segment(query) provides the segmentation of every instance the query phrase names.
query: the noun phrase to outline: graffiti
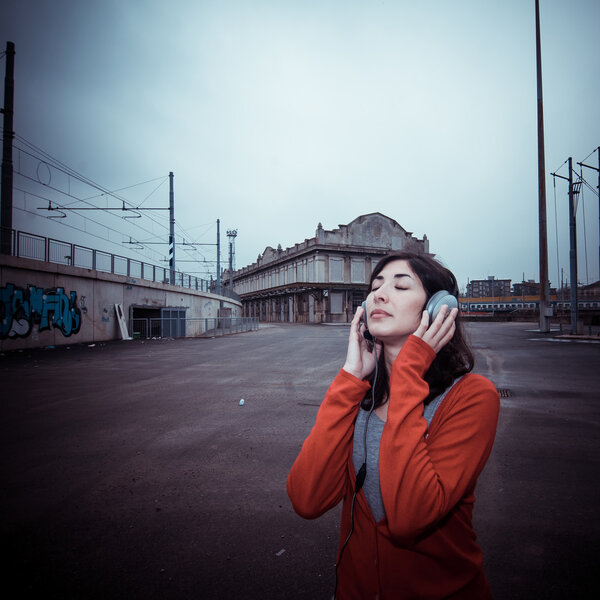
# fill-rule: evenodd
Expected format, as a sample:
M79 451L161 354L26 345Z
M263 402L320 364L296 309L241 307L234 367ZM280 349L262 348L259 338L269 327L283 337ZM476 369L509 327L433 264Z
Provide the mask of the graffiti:
M12 284L8 284L0 289L0 339L30 336L34 324L38 324L39 332L53 328L60 330L65 337L78 333L81 325L81 312L77 305L77 292L71 291L68 297L63 288L59 287L45 290L31 285L26 289L17 288Z

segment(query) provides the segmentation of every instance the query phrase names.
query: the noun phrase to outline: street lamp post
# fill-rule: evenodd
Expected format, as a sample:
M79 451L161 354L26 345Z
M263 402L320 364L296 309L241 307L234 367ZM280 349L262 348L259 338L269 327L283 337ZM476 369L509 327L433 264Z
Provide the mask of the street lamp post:
M233 276L234 260L234 256L235 250L234 249L235 239L237 235L237 230L228 230L227 235L229 239L229 286L230 292L233 292Z

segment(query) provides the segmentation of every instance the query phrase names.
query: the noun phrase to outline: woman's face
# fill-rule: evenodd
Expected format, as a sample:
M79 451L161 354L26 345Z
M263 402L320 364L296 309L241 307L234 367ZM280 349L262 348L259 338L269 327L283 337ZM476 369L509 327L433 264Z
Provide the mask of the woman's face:
M387 264L373 281L371 291L367 298L367 314L368 328L372 335L383 342L404 342L410 334L414 333L419 326L427 296L426 292L419 278L414 272L407 260L396 260Z

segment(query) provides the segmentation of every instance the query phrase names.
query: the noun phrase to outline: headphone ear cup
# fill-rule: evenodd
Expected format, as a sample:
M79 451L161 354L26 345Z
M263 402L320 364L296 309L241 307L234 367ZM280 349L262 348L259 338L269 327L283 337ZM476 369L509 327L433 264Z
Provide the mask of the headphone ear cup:
M365 330L363 332L363 336L366 340L370 342L374 342L374 337L370 333L368 329L366 314L367 309L366 305L366 301L363 301L362 304L363 311L362 320L365 326Z
M426 309L429 315L430 323L435 319L440 310L443 305L447 305L449 309L458 308L458 301L456 297L451 294L446 290L442 290L437 292L432 296L427 304Z

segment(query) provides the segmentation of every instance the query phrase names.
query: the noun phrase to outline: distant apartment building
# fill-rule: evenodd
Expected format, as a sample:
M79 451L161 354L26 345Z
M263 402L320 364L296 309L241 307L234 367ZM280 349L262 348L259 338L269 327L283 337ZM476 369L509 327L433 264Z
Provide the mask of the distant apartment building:
M365 298L373 267L382 257L394 251L407 250L429 254L429 244L426 236L419 240L392 219L379 212L359 216L350 223L333 230L325 230L320 223L313 237L286 249L267 247L255 263L233 272L233 289L242 299L245 316L259 317L260 321L321 323L350 322L356 309ZM225 286L230 276L226 271L223 278Z
M511 279L497 279L493 277L489 277L486 279L470 281L467 285L467 297L475 298L482 297L507 297L511 295Z
M526 282L517 283L513 284L513 296L531 296L540 294L540 283L530 280Z

